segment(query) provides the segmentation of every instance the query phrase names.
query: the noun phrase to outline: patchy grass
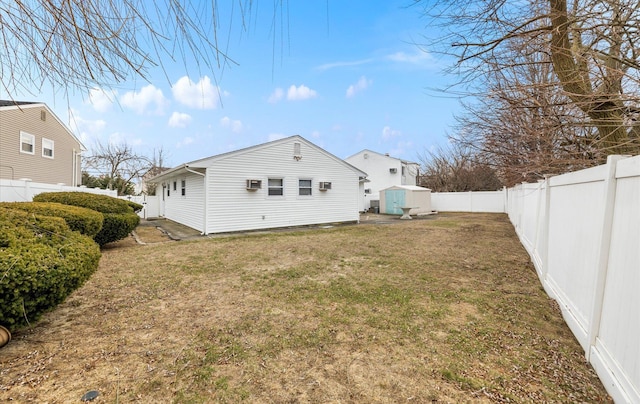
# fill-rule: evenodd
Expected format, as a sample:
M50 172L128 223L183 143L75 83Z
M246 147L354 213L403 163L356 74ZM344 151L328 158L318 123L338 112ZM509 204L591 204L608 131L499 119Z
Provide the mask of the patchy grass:
M474 214L441 214L434 218L383 225L372 224L269 234L237 235L192 241L139 245L128 239L105 250L98 272L62 305L29 330L15 333L13 341L0 351L0 401L65 403L78 401L88 389L101 392L94 402L193 403L220 402L507 402L597 402L610 400L554 304L543 292L529 259L504 215Z

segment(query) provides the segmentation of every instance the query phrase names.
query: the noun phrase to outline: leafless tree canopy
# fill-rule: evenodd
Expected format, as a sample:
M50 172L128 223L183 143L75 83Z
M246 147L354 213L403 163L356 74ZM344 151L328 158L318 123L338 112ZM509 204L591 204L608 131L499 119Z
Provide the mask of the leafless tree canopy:
M85 158L83 162L85 171L91 173L107 180L106 188L117 190L119 195L125 194L126 188L131 186L133 180L140 178L145 173L153 167L153 161L147 157L136 153L131 146L126 143L116 144L109 143L105 144L97 142L91 155Z
M531 0L516 2L497 0L466 1L448 0L434 2L415 0L417 5L449 34L435 39L441 51L456 57L458 62L452 70L462 75L466 88L480 97L478 103L467 103L467 113L461 118L456 139L488 153L510 182L527 180L575 167L599 163L608 154L640 154L639 100L640 66L638 58L640 50L640 4L635 0L578 0L568 3L564 0Z
M219 8L216 1L164 0L151 1L141 0L12 0L0 2L0 73L2 89L11 97L20 90L29 92L49 84L65 92L74 89L84 90L94 87L110 87L134 76L148 79L149 68L160 65L169 60L185 62L191 56L197 65L191 68L209 68L231 62L218 42ZM231 4L239 10L238 26L243 26L245 17L251 15L252 0L234 0Z

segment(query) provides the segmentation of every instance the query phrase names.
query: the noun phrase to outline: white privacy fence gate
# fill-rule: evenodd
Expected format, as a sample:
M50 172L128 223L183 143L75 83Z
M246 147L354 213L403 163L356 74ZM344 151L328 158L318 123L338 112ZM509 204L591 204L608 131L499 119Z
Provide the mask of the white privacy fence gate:
M160 216L160 197L156 196L140 195L135 196L121 196L120 199L128 200L139 204L143 206L143 209L137 213L139 217L143 219L152 218L156 218Z
M522 184L510 189L493 193L493 200L486 192L482 203L487 203L486 210L474 201L476 193L432 193L433 208L442 211L458 211L493 212L500 211L500 195L504 195L503 212L507 212L522 243L530 255L545 291L558 302L566 322L585 351L586 357L593 366L607 390L616 402L640 403L640 156L628 158L612 155L604 165L558 176L533 184Z

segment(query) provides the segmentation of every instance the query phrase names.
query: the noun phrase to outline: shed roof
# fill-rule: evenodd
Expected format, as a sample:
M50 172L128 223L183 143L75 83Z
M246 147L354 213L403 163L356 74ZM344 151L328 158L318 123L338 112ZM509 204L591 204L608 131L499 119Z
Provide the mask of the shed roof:
M389 189L401 189L415 191L431 191L431 189L423 187L411 185L396 185L383 189L383 191Z

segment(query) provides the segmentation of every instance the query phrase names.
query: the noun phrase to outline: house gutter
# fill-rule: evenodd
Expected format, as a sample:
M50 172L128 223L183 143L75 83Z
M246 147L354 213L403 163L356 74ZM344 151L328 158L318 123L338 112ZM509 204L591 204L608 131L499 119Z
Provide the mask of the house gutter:
M203 177L204 185L204 202L203 211L204 209L203 216L203 230L200 235L207 235L207 203L208 197L206 167L204 174L190 169L189 165L186 163L184 167L186 171L199 175Z

